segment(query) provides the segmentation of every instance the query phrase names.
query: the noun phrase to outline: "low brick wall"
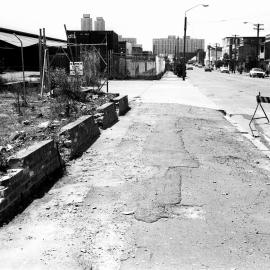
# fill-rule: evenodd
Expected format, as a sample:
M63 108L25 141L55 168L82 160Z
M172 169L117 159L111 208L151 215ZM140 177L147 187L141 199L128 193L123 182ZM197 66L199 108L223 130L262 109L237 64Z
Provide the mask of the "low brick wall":
M75 121L67 125L62 128L59 134L59 139L61 154L64 155L64 160L71 159L80 155L89 148L96 138L100 135L100 131L97 124L95 122L93 116L86 115L81 117Z
M21 192L27 180L23 172L23 169L14 169L12 170L8 170L7 174L1 178L0 179L0 222L6 217L12 206L19 203L21 199Z
M77 120L63 127L58 135L59 142L57 147L56 141L50 140L42 141L34 144L28 148L21 150L9 159L9 170L4 176L0 177L0 224L17 212L19 207L25 200L28 201L34 193L43 183L57 172L62 171L63 160L60 155L58 149L66 149L68 153L68 159L75 157L83 153L95 140L100 135L100 131L93 117L88 115L81 117ZM97 109L101 119L102 128L106 129L118 121L115 102L119 107L119 115L123 114L129 109L127 96L124 96L116 98L113 103L106 103Z
M113 99L114 102L118 108L119 112L118 111L119 116L124 115L125 115L125 114L129 109L130 111L130 108L128 102L128 96L126 95L121 95L123 96L119 96Z
M21 201L26 199L52 174L61 169L61 162L59 153L56 145L53 140L47 140L35 144L28 148L20 151L9 159L9 169L7 174L0 178L0 222L4 219L14 206Z
M115 104L110 102L111 103L106 103L103 105L97 108L97 110L98 112L103 114L102 122L101 124L103 129L105 129L111 126L118 121L118 117L116 111Z

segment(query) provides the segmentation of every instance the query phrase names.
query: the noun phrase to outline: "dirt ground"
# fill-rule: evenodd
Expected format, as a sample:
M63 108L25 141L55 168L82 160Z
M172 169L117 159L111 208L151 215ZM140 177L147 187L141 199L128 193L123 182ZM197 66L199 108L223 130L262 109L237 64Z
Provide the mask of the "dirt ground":
M52 138L55 138L61 127L73 121L83 115L88 114L92 115L96 114L96 108L109 101L114 95L100 92L99 94L93 93L88 93L85 101L70 100L71 108L69 115L66 114L65 102L58 97L56 98L45 94L41 100L39 97L39 91L38 87L31 86L26 89L27 106L20 106L20 113L16 102L18 89L13 87L7 88L0 90L0 121L1 125L0 132L0 147L4 148L6 157L10 156L21 149L30 146L35 142Z
M92 147L80 158L69 163L66 173L45 196L36 200L11 222L0 229L0 269L109 269L270 269L270 261L269 222L270 218L269 199L270 186L269 171L269 160L223 118L222 114L214 110L175 104L160 104L140 103L139 99L131 104L132 109L113 127L104 131Z

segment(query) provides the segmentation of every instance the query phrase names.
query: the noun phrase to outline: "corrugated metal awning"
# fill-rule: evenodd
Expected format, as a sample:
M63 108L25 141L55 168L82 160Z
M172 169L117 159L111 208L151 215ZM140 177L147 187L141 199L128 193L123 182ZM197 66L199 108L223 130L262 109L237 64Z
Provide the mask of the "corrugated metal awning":
M12 34L3 32L0 32L0 40L18 47L21 47L21 43L20 42L16 36ZM22 42L23 47L26 47L34 45L39 43L39 39L37 38L24 36L22 35L17 35ZM61 47L66 48L67 46L67 42L55 41L47 39L46 44L50 47Z

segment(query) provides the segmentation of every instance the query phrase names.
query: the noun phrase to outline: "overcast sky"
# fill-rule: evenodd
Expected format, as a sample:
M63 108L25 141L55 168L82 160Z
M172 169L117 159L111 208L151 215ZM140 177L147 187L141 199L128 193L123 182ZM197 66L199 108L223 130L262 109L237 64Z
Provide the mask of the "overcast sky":
M261 35L270 34L270 0L207 0L203 1L191 0L117 0L49 0L45 1L37 0L1 0L0 9L0 27L10 28L33 33L38 33L40 28L46 28L46 32L48 36L60 38L65 38L64 25L65 23L68 29L76 30L80 30L80 19L83 13L90 13L91 18L102 17L105 19L107 30L113 30L118 34L128 37L136 37L139 43L143 44L144 50L152 50L152 39L155 38L167 37L169 35L183 36L183 30L184 14L186 10L200 3L209 4L209 7L205 8L201 6L195 8L187 12L188 23L187 30L187 34L193 38L204 38L207 44L221 43L223 37L236 34L242 36L255 36L256 32L251 24L243 24L243 21L248 21L252 23L264 23L264 31L261 31Z

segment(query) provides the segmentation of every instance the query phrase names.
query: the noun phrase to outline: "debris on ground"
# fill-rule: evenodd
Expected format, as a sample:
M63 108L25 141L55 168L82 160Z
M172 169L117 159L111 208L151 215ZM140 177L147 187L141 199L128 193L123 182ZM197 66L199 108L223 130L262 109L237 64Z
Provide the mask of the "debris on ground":
M45 94L41 100L38 87L27 87L27 105L17 104L15 89L0 89L0 107L3 109L0 115L1 126L0 137L0 146L2 150L0 160L0 171L5 171L6 163L5 159L18 151L29 146L38 141L50 139L55 139L58 133L63 126L75 120L83 115L94 115L97 123L101 121L102 115L98 114L97 113L96 109L116 96L116 94L105 93L101 91L87 91L83 100L77 100L71 98L67 99L64 97L46 95ZM70 141L63 142L66 147L70 146ZM20 107L20 114L18 111L18 107ZM2 153L4 148L5 150L5 154Z

